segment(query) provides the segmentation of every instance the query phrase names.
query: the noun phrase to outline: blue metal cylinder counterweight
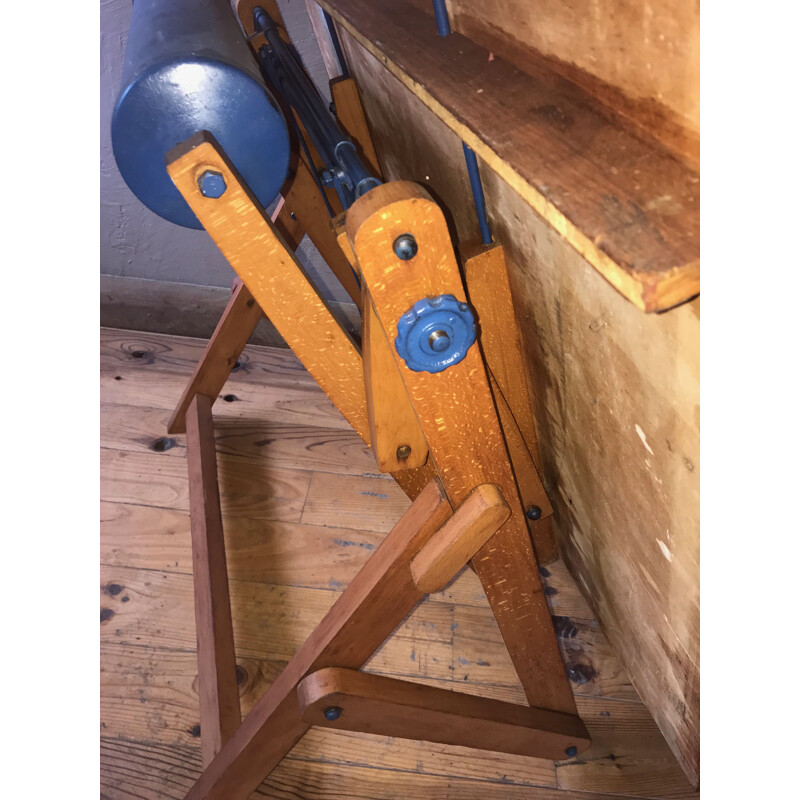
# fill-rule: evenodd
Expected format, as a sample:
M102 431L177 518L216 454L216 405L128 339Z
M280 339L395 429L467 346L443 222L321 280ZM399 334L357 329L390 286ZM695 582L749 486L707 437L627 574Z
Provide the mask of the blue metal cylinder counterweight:
M198 131L207 130L214 136L263 206L269 205L277 195L287 174L290 154L289 136L284 116L267 89L230 6L229 0L135 0L129 31L121 91L114 110L111 127L113 152L123 178L137 197L153 211L171 222L195 229L202 227L166 172L165 156L171 149Z

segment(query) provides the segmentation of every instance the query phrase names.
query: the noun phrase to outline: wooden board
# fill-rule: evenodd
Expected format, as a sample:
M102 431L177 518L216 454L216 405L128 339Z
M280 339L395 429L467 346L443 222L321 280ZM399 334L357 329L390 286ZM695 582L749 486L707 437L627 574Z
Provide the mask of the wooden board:
M168 172L203 225L253 295L256 301L319 384L364 441L369 440L364 384L360 352L352 338L333 318L326 303L309 280L302 267L254 197L243 183L230 162L207 133L202 132L168 154ZM197 176L205 169L214 169L225 177L226 192L218 199L204 197L197 187Z
M374 146L355 82L352 78L338 78L330 82L331 94L339 124L346 134L356 143L359 153L370 171L377 177L381 177L381 172Z
M327 668L308 675L298 686L298 702L303 719L312 725L410 739L416 739L527 756L563 760L566 751L584 751L589 744L588 735L579 717L485 698L351 670ZM338 716L328 716L331 709L338 709Z
M639 138L608 117L594 97L543 64L525 73L457 33L441 39L425 13L404 0L322 0L321 5L329 11L348 35L341 37L349 61L354 53L347 40L357 42L478 154L479 158L519 192L528 204L627 299L645 311L664 310L699 294L699 175L658 144ZM394 137L414 142L409 129L414 125L398 107L392 112ZM363 73L352 62L351 67L363 94L367 94ZM368 116L377 145L380 137L368 112ZM490 220L496 225L495 210L489 205Z
M700 5L689 0L648 0L632 4L617 0L596 0L589 10L584 4L559 0L448 0L451 28L524 70L533 69L544 60L553 69L592 93L637 130L662 142L696 167L699 162L699 68ZM414 4L431 14L431 2L414 0Z
M662 315L643 315L608 286L588 263L533 211L525 198L490 168L481 171L495 238L504 245L515 309L522 333L528 377L535 390L536 417L542 460L542 478L557 512L553 518L559 544L630 676L690 776L697 777L699 732L699 299ZM345 34L343 40L388 179L423 181L440 198L461 240L476 237L475 213L466 184L459 138L375 59ZM396 135L401 119L405 135Z
M187 455L191 512L192 554L195 616L197 637L199 710L202 735L203 763L208 764L241 724L227 568L221 516L212 413L212 399L198 393L191 401L187 414Z

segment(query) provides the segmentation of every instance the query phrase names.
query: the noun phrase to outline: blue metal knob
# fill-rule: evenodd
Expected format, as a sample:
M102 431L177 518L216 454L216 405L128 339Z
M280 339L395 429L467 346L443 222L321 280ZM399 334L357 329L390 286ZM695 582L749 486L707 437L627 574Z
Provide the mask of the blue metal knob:
M468 305L449 294L420 300L400 318L395 346L398 353L404 360L409 369L420 372L438 373L461 361L476 339L476 327L473 314Z

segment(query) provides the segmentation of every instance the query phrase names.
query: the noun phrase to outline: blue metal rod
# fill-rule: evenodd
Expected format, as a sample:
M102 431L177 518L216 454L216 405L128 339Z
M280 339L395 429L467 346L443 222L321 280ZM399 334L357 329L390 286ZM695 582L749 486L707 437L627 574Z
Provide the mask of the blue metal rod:
M442 37L448 36L451 32L448 14L445 0L433 0L433 5L436 22L439 35Z
M467 144L462 142L464 152L480 230L482 242L487 245L492 243L492 238L490 230L483 189L476 156L474 152Z

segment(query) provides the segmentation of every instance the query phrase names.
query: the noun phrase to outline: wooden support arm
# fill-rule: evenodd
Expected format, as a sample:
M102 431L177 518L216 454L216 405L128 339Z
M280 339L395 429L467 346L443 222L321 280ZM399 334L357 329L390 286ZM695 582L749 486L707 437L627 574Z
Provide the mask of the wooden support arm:
M580 753L589 746L590 740L584 724L577 715L529 707L367 673L339 668L327 668L309 675L298 685L298 702L302 718L309 725L411 739L416 739L554 760L560 760Z
M427 594L443 589L503 524L511 513L499 486L492 484L484 484L475 488L455 514L426 544L411 562L411 572L417 589Z
M296 355L359 435L368 443L369 431L361 354L349 333L341 327L285 241L209 132L200 132L171 151L167 157L167 169L173 181L206 230L243 281L258 304ZM223 174L226 190L220 198L204 198L197 185L197 177L207 168Z

